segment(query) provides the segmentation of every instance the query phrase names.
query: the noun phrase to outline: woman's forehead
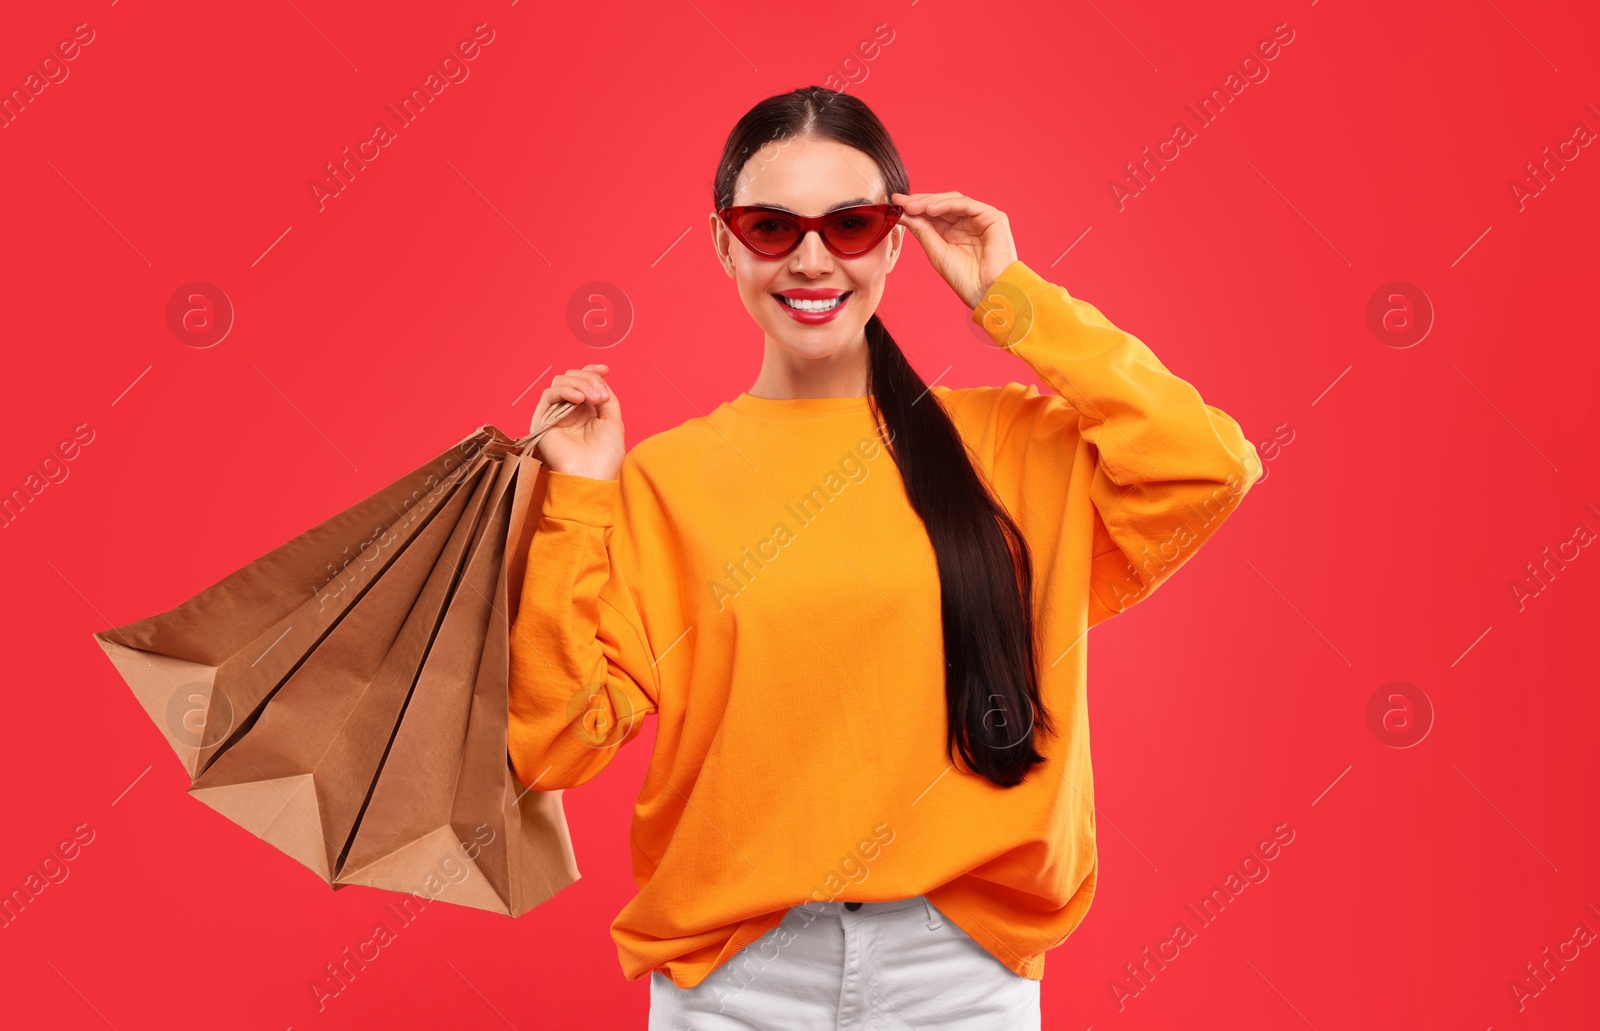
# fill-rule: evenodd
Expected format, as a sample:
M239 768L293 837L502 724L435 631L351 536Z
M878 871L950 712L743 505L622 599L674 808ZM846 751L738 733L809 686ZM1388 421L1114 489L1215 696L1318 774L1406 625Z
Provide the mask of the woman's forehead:
M886 202L882 176L872 159L857 149L829 140L794 138L762 147L747 161L738 178L733 203L770 205L801 213L820 213L866 197L869 204Z

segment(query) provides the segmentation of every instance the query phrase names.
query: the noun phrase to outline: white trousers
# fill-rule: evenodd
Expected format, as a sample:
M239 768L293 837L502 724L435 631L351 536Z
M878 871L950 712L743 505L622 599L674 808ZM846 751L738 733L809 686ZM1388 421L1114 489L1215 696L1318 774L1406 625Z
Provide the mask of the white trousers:
M680 989L660 970L652 971L648 1030L653 1031L769 1031L795 1029L822 1031L1037 1031L1041 1028L1040 982L1017 975L922 896L884 902L866 902L851 911L842 900L793 906L780 924L743 948L693 989Z

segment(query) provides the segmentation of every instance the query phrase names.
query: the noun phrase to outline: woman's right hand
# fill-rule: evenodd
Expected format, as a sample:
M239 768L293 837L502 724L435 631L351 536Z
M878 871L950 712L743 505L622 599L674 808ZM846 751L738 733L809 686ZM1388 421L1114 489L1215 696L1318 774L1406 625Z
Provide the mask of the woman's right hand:
M624 431L619 402L603 378L610 368L603 364L592 364L554 377L551 386L541 394L529 428L537 426L550 407L560 401L570 401L577 405L543 434L535 446L536 453L545 466L553 471L604 480L616 480L625 454Z

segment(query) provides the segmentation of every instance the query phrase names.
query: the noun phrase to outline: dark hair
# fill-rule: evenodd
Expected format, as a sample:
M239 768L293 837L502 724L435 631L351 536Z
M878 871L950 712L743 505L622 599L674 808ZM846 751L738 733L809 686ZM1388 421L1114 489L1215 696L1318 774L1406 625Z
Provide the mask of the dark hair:
M1032 561L1022 533L973 464L957 428L875 313L867 322L869 404L902 477L910 503L923 522L938 560L946 667L947 749L954 748L969 768L1005 788L1019 784L1032 767L1046 758L1034 748L1034 729L1054 730L1040 695L1032 603ZM882 123L863 101L842 92L811 86L761 100L738 121L727 139L712 187L716 209L731 205L742 168L765 147L804 137L832 140L862 151L876 162L888 193L909 192L907 169ZM925 396L934 403L916 405Z

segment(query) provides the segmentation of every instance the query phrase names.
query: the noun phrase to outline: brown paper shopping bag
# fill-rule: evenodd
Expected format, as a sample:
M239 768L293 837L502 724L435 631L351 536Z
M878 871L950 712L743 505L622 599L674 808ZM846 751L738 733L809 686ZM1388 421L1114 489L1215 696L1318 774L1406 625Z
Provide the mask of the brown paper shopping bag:
M165 613L95 635L193 776L197 775L234 730L249 719L266 696L423 527L471 469L490 436L480 431L390 486L289 541Z
M363 595L281 684L255 720L192 781L191 794L307 865L330 883L405 704L435 626L451 597L453 570L460 563L482 506L489 462L486 458L466 474L461 488L441 508L439 514L394 561L374 588Z
M478 535L461 574L459 597L441 624L353 842L342 877L347 883L392 884L397 871L430 870L433 878L421 887L430 896L481 908L495 908L495 899L510 898L513 909L535 905L575 879L564 820L539 797L505 775L509 661L508 578L504 573L518 493L529 494L538 468L535 460L512 455L501 464ZM505 849L485 849L465 875L449 878L444 860L458 844L477 840L505 841Z
M382 491L302 534L170 611L94 635L185 764L193 795L305 865L335 888L359 883L517 916L578 878L559 793L526 791L511 770L505 744L508 715L509 630L543 483L532 444L573 406L555 404L535 432L515 442L489 425ZM335 573L308 597L308 579Z

